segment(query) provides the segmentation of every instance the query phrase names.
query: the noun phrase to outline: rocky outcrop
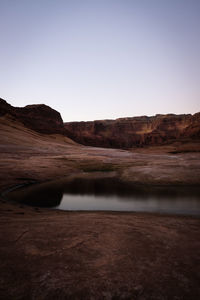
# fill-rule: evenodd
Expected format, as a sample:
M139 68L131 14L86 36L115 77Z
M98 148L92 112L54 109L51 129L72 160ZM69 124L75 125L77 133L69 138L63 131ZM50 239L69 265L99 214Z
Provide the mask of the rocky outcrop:
M65 130L62 119L60 113L50 107L43 104L30 105L20 108L22 107L14 107L9 104L4 100L0 98L0 116L2 116L8 114L12 116L18 120L22 123L27 127L33 130L41 133L50 134L56 133L65 134Z
M40 133L51 134L57 133L62 134L81 144L86 145L99 147L118 148L126 149L136 147L154 146L166 145L177 141L182 143L186 143L196 141L200 141L200 112L193 115L189 114L176 115L172 114L162 115L158 115L150 117L145 116L128 118L121 118L114 120L102 120L86 122L73 122L63 123L60 113L49 107L43 104L30 105L23 107L13 107L4 100L0 98L0 116L10 115L25 125L26 127L31 129Z
M129 118L122 118L114 120L101 120L89 122L73 122L65 123L65 127L67 131L67 135L74 140L79 143L86 145L101 147L118 148L122 148L143 147L149 145L162 145L171 143L175 141L187 142L192 140L200 140L200 113L198 113L193 115L189 114L176 115L172 114L162 115L158 115L150 117L145 116Z

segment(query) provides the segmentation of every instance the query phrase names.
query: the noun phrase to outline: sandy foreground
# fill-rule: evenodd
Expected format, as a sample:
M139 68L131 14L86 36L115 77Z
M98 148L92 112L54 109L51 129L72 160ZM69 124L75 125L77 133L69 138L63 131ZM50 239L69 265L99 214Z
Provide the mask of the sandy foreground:
M92 212L67 212L37 208L32 208L17 204L11 204L1 197L0 212L0 299L183 299L200 299L200 223L198 218L190 217L132 213ZM25 183L31 180L39 182L48 181L70 176L93 176L102 172L103 176L117 177L121 181L145 186L200 185L200 152L170 154L170 149L138 151L130 151L87 147L79 146L68 139L58 135L45 136L34 132L24 127L19 123L12 120L12 127L9 119L1 118L0 123L1 136L0 151L0 191L2 192L16 184Z

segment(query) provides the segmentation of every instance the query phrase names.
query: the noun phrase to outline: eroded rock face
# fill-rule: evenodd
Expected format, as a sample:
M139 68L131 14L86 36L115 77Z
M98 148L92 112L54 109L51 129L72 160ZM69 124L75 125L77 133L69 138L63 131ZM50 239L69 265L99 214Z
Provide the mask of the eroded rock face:
M0 98L0 116L2 116L6 114L9 114L14 117L21 122L27 127L38 132L48 134L58 133L65 134L65 129L63 125L63 121L59 112L43 104L30 105L20 108L22 107L14 107L9 104L4 100Z
M27 127L38 132L48 134L58 133L66 136L81 144L86 145L100 147L117 148L128 149L126 148L139 147L166 145L177 141L182 143L186 143L196 141L200 141L200 112L193 115L189 114L179 115L170 114L166 115L158 115L150 117L145 116L129 118L121 118L114 120L102 120L86 122L75 122L63 123L60 113L49 107L43 104L29 105L23 108L13 107L4 100L0 98L0 116L7 114L9 114L21 122Z
M143 147L149 145L161 145L170 143L176 141L187 142L191 140L200 140L200 113L192 115L188 114L184 115L176 115L172 114L164 115L158 115L150 117L145 116L129 118L122 118L114 120L104 120L85 122L73 122L65 123L65 127L67 131L68 136L77 142L86 145L101 147L129 148L134 147Z

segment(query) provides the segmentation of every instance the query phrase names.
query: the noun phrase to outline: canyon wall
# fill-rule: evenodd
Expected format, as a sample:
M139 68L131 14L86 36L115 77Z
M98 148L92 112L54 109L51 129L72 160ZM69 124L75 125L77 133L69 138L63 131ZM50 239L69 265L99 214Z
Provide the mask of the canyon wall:
M122 148L143 147L149 145L160 145L172 143L176 141L185 142L200 140L200 112L193 115L189 114L176 115L172 114L162 115L158 115L150 117L145 116L128 118L122 118L114 120L102 120L86 122L70 122L64 124L67 131L67 135L75 141L84 145L97 146L97 147Z
M165 145L176 142L185 143L200 141L200 112L193 115L189 114L176 115L172 114L162 115L158 115L150 117L145 116L137 117L121 118L114 120L101 120L85 122L71 122L63 123L60 113L50 107L43 104L30 105L23 107L13 107L4 100L0 98L0 117L8 114L23 123L26 127L38 132L46 134L54 134L56 133L64 135L81 144L90 146L126 149L136 147L154 146Z

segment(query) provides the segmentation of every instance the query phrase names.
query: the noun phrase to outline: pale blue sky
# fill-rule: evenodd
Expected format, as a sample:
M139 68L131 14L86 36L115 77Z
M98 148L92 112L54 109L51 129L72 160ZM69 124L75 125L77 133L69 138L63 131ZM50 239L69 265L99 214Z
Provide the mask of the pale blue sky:
M0 55L0 96L16 107L34 103L44 103L58 110L65 121L104 119L141 115L153 115L159 113L194 113L200 110L200 0L194 0L63 0L0 0L0 36L1 40Z

